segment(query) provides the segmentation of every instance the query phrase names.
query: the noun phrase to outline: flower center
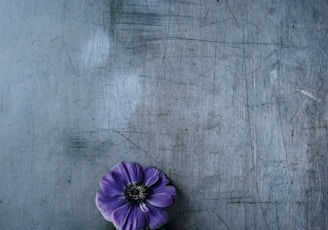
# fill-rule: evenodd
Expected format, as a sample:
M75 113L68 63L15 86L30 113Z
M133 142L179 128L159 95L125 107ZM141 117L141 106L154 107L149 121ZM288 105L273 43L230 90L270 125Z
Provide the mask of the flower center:
M125 188L124 193L125 197L129 202L137 204L140 203L147 198L149 194L147 190L147 186L138 184L130 184Z

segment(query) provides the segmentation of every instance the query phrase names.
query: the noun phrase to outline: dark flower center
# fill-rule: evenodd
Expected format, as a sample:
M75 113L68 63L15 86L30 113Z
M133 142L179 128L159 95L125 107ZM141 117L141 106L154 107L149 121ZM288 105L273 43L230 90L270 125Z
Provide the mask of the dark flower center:
M148 189L147 186L138 184L131 184L127 186L126 187L124 191L125 198L130 202L135 204L139 204L149 196L149 194L147 190Z

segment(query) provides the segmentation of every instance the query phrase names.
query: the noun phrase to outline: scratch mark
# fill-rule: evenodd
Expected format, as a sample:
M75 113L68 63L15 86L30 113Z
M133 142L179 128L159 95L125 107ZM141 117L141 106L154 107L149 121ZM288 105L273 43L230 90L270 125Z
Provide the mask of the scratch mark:
M62 40L63 38L63 36L57 36L50 40L51 44L52 43L60 39Z
M305 99L301 106L297 112L294 116L291 122L291 126L295 121L296 119L302 115L303 111L305 108L308 101L308 99Z
M174 14L170 8L169 11L169 12L173 17L178 24L180 22L177 17L178 16Z
M206 212L215 211L215 209L188 209L190 210L186 210L176 211L181 214L188 213L193 213L202 212Z
M231 230L231 227L229 227L220 215L216 214L216 215L219 219L226 227L227 229Z
M306 226L301 223L296 222L295 218L290 214L289 215L290 219L299 227L302 229L304 229L308 230L307 226Z
M296 46L290 45L286 46L284 43L282 46L281 42L261 42L245 41L247 40L241 41L223 41L217 40L199 39L195 38L179 37L174 37L172 36L164 39L171 40L178 40L193 41L202 42L215 43L227 45L253 45L272 46L277 46L283 48L297 48ZM298 48L300 48L299 46Z
M207 11L204 17L203 21L205 21L207 19L209 12L210 9L207 9Z
M67 56L69 60L69 62L74 73L76 73L76 70L73 64L72 59L71 57L68 49L64 38L62 40L65 51Z
M280 135L282 144L282 148L285 159L287 171L287 174L288 178L292 178L292 176L290 174L290 164L288 159L288 155L287 155L285 139L283 133L284 135L283 121L282 123L281 107L279 106L278 105L279 117ZM290 185L286 185L287 187L287 198L289 201L290 191Z
M277 223L278 230L280 230L280 222L278 213L277 206L275 206L276 219Z
M253 198L253 196L240 196L236 197L230 197L226 199L232 199L230 200L235 199L242 199L249 198Z
M167 24L166 32L165 36L164 49L163 55L161 59L162 59L162 66L165 65L169 65L168 58L167 60L168 46L168 38L170 33L170 29L171 21L170 19ZM172 9L169 9L170 13L171 13L175 20L178 20L175 17L175 16L171 10ZM163 68L166 69L168 68Z
M232 18L230 17L226 18L225 18L221 20L219 20L205 24L202 25L198 28L201 28L216 24L226 21Z
M227 0L225 0L225 2L234 20L238 27L240 27L240 25L237 20L233 12L232 11L230 6L229 5Z
M312 94L312 93L305 90L296 90L299 92L307 96L320 103L322 103L321 99L318 98Z
M258 185L257 172L257 140L256 123L254 123L253 127L254 131L253 146L253 159L254 173L256 181L257 186ZM253 67L254 71L253 72L253 93L255 99L256 97L256 69L255 64L256 60L255 59L255 54L253 58L254 59L253 63ZM257 114L256 111L255 114Z
M255 190L258 201L260 202L261 198L260 197L259 187L257 175L256 156L256 126L254 123L254 127L252 130L251 118L251 114L249 106L250 105L249 101L250 101L249 83L247 77L247 61L245 37L245 28L243 25L243 45L242 43L243 51L243 69L245 81L246 101L246 110L244 116L248 121L247 122L248 130L250 141L251 149L253 152L251 157L253 174L255 182ZM268 229L269 225L266 218L264 214L263 215L263 219ZM262 205L260 205L260 207L263 213L264 213L264 211Z
M310 202L304 201L228 201L225 203L230 204L255 204L253 205L260 204L271 204L273 205L278 204L295 204L302 205L312 203L314 203L314 201L308 201Z
M215 77L216 79L215 71L213 72L212 81L212 101L211 116L214 117L214 113L215 99ZM217 47L215 45L215 67L216 65L216 54L217 50L216 52Z
M93 38L91 47L91 51L88 59L88 66L90 67L92 56L93 58L94 48L95 50L95 45L96 33L98 32L95 32Z
M156 162L159 162L152 156L151 155L151 154L140 146L135 143L127 137L124 135L119 131L114 130L113 132L118 134L124 138L125 140L129 142L136 147L146 154L148 157Z
M188 86L188 90L191 87L199 88L204 90L208 91L212 90L212 86L211 88L206 88L208 87L198 84L191 84L188 80L186 81L179 81L175 80L167 79L163 77L156 77L144 75L138 75L139 77L152 79L153 81L154 79L156 84L158 82L156 81L161 81L168 82L168 83L185 87L187 84Z
M323 190L322 189L322 185L321 176L319 165L319 161L316 161L318 175L319 187L319 191ZM321 200L322 198L322 192L320 192L318 196L316 207L314 211L314 213L317 213L320 207Z

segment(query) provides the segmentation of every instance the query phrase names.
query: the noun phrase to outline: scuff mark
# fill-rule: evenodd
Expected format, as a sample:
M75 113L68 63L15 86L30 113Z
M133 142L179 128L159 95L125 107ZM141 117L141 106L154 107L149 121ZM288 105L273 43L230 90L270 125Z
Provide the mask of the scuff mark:
M158 162L150 153L134 142L124 135L119 131L114 130L113 132L118 134L122 137L127 141L139 149L147 155L148 157L156 162Z
M316 101L320 103L322 103L322 100L319 98L315 96L310 92L305 90L295 90L307 96Z

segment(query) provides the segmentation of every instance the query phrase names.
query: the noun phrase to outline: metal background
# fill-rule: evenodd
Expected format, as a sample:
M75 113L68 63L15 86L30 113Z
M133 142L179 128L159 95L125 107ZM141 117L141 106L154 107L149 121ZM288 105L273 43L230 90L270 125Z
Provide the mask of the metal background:
M328 91L328 2L324 0L202 0L35 0L13 1L0 0L0 7L0 195L0 229L109 229L108 225L97 210L94 201L101 177L114 165L121 161L135 161L145 166L152 165L161 168L179 189L179 199L175 206L169 209L170 220L169 229L328 229L328 159L327 155Z

